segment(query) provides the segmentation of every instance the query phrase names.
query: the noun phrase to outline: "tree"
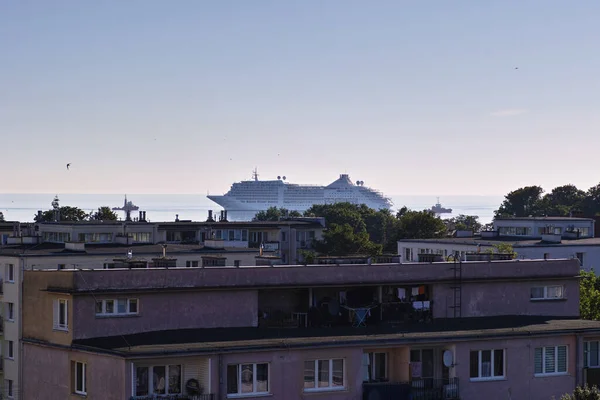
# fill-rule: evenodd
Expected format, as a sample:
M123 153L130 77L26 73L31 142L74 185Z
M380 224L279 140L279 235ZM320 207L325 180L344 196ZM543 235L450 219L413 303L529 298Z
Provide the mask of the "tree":
M82 210L76 207L66 206L60 206L58 197L56 195L52 202L52 209L42 212L41 216L35 215L33 220L36 222L50 222L54 221L57 216L60 218L59 221L82 221L87 219L88 215Z
M594 271L587 272L582 270L580 274L581 275L580 282L580 317L584 319L593 320L600 320L600 277L596 275Z
M118 219L118 215L112 211L110 207L104 206L103 207L99 207L97 211L89 217L93 220L104 221L115 221Z
M600 391L597 386L590 387L586 385L585 387L578 387L574 390L573 394L566 394L561 397L560 400L600 400Z
M547 194L541 199L539 208L542 210L545 215L552 216L568 216L572 213L582 212L583 203L586 197L586 192L583 191L571 184L555 187L551 192Z
M265 211L260 211L255 215L254 220L257 221L278 221L283 218L289 217L294 218L303 216L299 212L294 210L290 211L284 208L270 207Z
M582 208L583 214L587 217L593 217L600 214L600 184L589 188L582 203Z
M448 230L469 230L475 232L480 232L482 228L482 225L479 221L479 216L473 216L460 214L459 216L445 220L447 227L452 228Z
M508 193L505 198L499 209L495 211L496 217L507 216L523 217L532 216L541 216L543 211L540 208L541 195L544 191L540 186L527 186Z
M0 222L5 222L5 219L3 214L0 210Z
M443 221L432 212L427 210L421 211L416 211L408 210L397 219L399 223L396 240L403 239L424 239L439 238L445 236L447 232L446 226Z
M328 226L333 224L340 225L347 224L352 227L355 233L365 232L367 231L367 227L363 218L363 215L360 210L361 207L347 202L338 203L323 205L314 205L305 212L303 216L310 217L323 217Z
M315 248L318 253L323 254L336 256L357 255L378 255L382 253L382 245L373 243L369 239L368 233L365 232L355 233L353 227L348 224L339 225L337 224L331 224L323 234L323 240L315 242Z

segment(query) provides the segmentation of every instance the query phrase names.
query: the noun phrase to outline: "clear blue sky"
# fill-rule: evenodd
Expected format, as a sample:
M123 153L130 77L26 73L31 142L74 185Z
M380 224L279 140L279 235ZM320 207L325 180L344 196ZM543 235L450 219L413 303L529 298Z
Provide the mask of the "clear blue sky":
M256 165L263 179L284 175L292 182L326 184L344 172L388 194L503 194L526 184L539 184L547 189L570 182L584 189L600 182L600 159L596 156L600 143L600 2L596 0L423 1L305 0L126 1L37 0L0 2L0 135L2 155L1 192L100 193L217 193L226 191L232 182L248 178Z

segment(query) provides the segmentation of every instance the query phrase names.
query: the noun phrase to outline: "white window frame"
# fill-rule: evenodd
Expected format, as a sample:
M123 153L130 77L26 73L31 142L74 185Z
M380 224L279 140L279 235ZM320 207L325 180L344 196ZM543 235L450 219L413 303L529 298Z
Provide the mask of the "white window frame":
M564 299L565 297L565 289L563 285L546 285L544 286L535 286L530 289L530 300L538 301L543 300L555 300ZM549 297L548 293L550 288L551 289L555 289L553 288L560 288L561 293L561 297ZM533 292L532 294L533 289L539 289L542 288L543 290L543 297L533 297Z
M506 349L486 349L484 350L471 350L469 354L473 352L478 352L478 377L470 377L470 381L476 382L479 381L487 381L506 380ZM490 352L491 376L487 377L482 377L482 353L488 351ZM497 350L501 350L502 352L503 363L502 364L503 368L502 375L498 375L494 376L495 354ZM469 359L469 370L470 368L470 357ZM470 370L469 373L470 376Z
M384 365L384 376L380 378L388 378L388 356L387 352L368 352L363 355L368 361L368 365L365 366L368 368L368 373L368 377L374 377L376 370L376 358L379 356L383 356L384 360L385 360ZM366 379L365 381L363 376L363 382L368 382Z
M13 283L15 282L14 277L14 264L7 264L7 272L6 274L8 283Z
M7 345L7 351L6 349L7 354L6 358L10 360L14 360L14 341L10 340L8 340L6 341Z
M230 364L227 366L235 365L237 369L237 383L238 393L227 393L227 398L231 398L250 397L257 396L266 395L270 394L271 386L271 373L270 363L264 362L259 362L257 363L244 363ZM242 393L242 378L241 367L244 365L252 365L253 371L253 391L248 393ZM267 392L261 391L256 391L257 387L257 366L263 364L267 364Z
M86 363L76 361L73 363L74 373L74 393L76 394L83 395L87 395L86 369L87 367ZM81 379L82 385L81 389L77 387L78 383L78 365L79 363L82 367L82 375Z
M314 375L315 379L314 384L315 388L303 388L303 392L321 392L340 391L347 390L346 385L347 381L346 376L346 367L344 358L336 358L334 359L327 359L305 360L308 361L314 362ZM319 375L318 362L321 361L328 361L329 369L329 387L318 387L319 379ZM343 369L342 380L342 386L333 386L333 362L341 360L343 364L342 369Z
M55 299L53 306L53 329L61 331L69 331L68 314L68 299L60 299ZM64 317L65 319L64 323L61 323L60 318L60 308L64 305Z
M584 367L593 369L600 368L600 341L596 340L590 340L592 341L588 341L584 342L584 357L585 363ZM596 365L591 365L590 361L591 357L591 345L592 343L596 343L597 350L596 355L598 362Z
M14 314L15 316L14 307L14 303L10 302L7 302L7 321L12 322L14 322Z
M14 387L13 380L7 379L5 381L7 388L7 394L8 398L14 398Z
M99 313L94 309L96 317L102 317L125 316L131 316L139 314L139 307L140 303L138 298L116 298L114 299L107 299L97 300L94 307L96 307L96 303L102 302L102 311ZM126 313L118 313L118 300L126 300ZM108 314L107 310L106 303L113 301L113 312ZM131 305L134 301L137 304L135 312L131 312Z
M183 364L159 364L151 365L143 364L139 365L133 364L133 370L136 375L137 373L137 368L148 368L148 395L138 395L145 398L156 396L156 398L162 398L162 396L175 395L184 395L184 377L185 379L184 373ZM165 367L165 394L155 393L154 390L154 380L153 382L154 370L157 367ZM179 381L180 391L177 393L171 393L169 390L169 380L170 376L169 369L172 367L179 367L180 374ZM132 383L132 390L138 397L137 391L137 387L134 379Z
M567 345L557 345L555 346L550 346L536 347L534 350L534 376L537 377L562 376L568 374L569 366L569 350ZM551 348L555 349L554 350L554 360L555 372L546 372L545 369L546 367L545 362L546 350ZM559 367L558 362L558 350L561 346L565 348L565 371L557 372ZM535 373L535 353L538 349L542 350L541 360L542 366L542 373Z

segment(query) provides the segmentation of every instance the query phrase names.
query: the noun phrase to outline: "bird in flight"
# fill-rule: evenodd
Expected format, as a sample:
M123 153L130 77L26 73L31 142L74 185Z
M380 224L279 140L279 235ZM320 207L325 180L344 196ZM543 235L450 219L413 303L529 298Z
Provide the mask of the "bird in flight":
M71 164L72 163L67 163L66 167L69 171L69 168Z

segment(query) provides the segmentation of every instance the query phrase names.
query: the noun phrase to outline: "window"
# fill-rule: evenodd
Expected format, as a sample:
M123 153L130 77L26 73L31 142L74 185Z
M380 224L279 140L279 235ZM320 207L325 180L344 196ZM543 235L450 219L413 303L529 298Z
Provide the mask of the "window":
M81 362L72 362L73 368L73 392L77 394L83 395L87 395L86 386L86 364Z
M576 257L579 259L580 265L581 266L585 265L584 264L584 257L585 253L579 252L577 254L576 252Z
M434 374L434 353L433 349L413 349L410 353L410 358L412 373L413 380L424 379L429 379L433 378ZM420 370L420 374L414 373Z
M135 370L135 396L145 396L151 394L181 394L181 386L182 374L181 365L158 365L154 366L137 366Z
M534 373L536 376L553 375L561 375L567 373L567 348L566 344L561 346L541 347L535 348L534 359Z
M186 267L191 268L189 267L197 268L199 266L199 262L197 261L186 261Z
M14 283L14 265L12 264L8 264L7 267L7 272L6 277L7 275L7 281L10 283Z
M6 385L6 391L9 398L13 398L14 394L13 389L13 381L11 380L7 380L5 381Z
M103 265L103 269L114 269L115 267L115 263L104 263Z
M240 267L241 263L241 260L234 260L234 266L236 267Z
M363 382L369 382L382 381L387 379L387 353L363 353Z
M514 236L527 236L531 235L531 228L529 227L498 227L499 235Z
M58 269L61 270L65 269L66 267L66 265L64 264L58 264Z
M286 232L281 232L281 238L282 242L285 242L286 240Z
M54 330L68 330L68 301L64 299L58 299L54 301Z
M564 298L564 290L563 286L559 285L553 286L547 286L533 287L531 288L530 297L531 300L545 300L560 299Z
M600 352L599 341L593 341L589 342L584 342L584 367L592 368L596 368L600 367Z
M317 360L305 361L304 366L304 391L316 391L337 390L341 390L345 388L344 359L329 359L327 360Z
M150 243L151 241L151 233L147 232L135 232L130 234L132 238L133 242L142 243Z
M13 358L14 360L14 342L11 340L7 340L7 348L6 350L7 358L12 360Z
M548 253L544 253L543 258L544 260L548 260L550 258L550 254Z
M505 374L505 365L504 358L505 354L504 349L497 349L493 350L488 350L470 351L470 376L471 380L486 380L503 379Z
M138 299L132 298L124 298L122 299L115 299L97 300L95 308L95 312L97 316L129 315L133 315L138 314Z
M227 391L228 397L234 397L237 395L260 394L265 394L269 393L269 364L267 363L253 364L233 364L227 366Z
M14 320L14 303L10 302L8 302L7 305L7 320L13 322Z

